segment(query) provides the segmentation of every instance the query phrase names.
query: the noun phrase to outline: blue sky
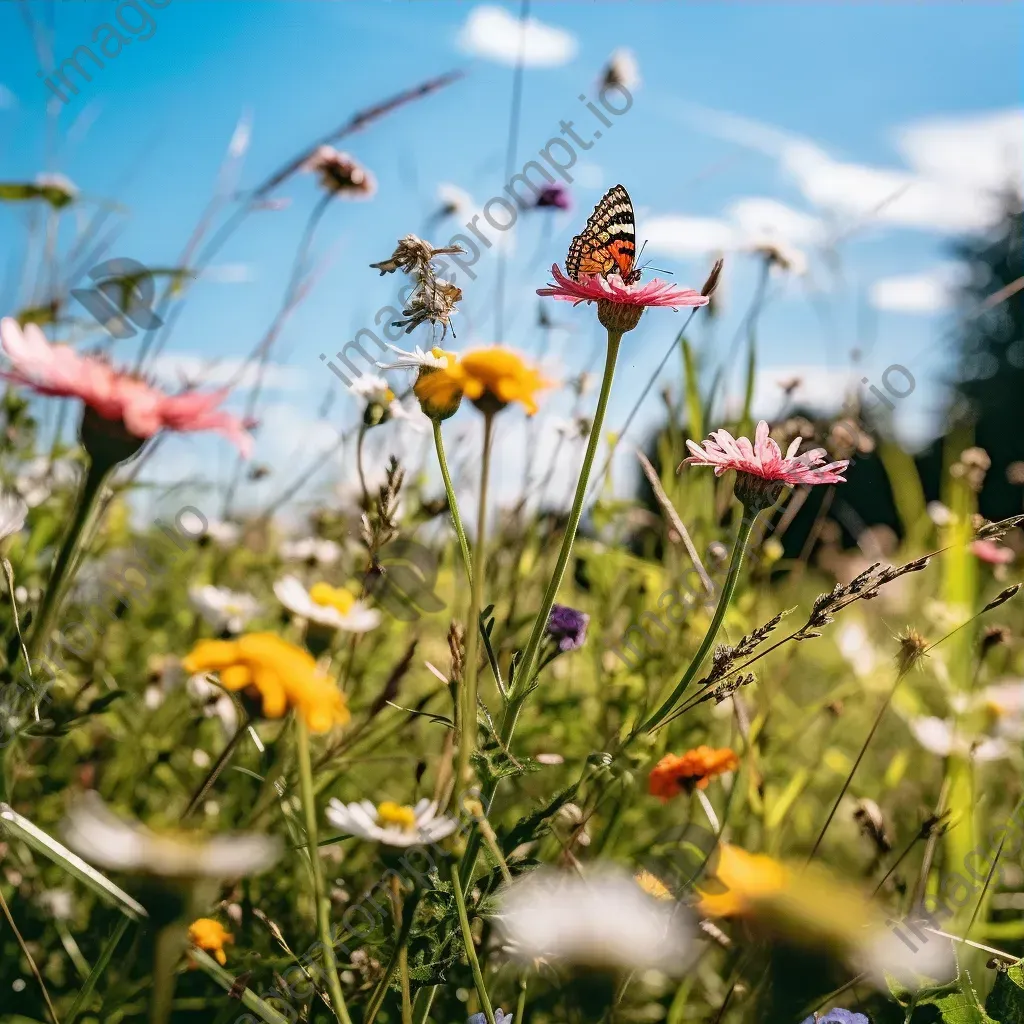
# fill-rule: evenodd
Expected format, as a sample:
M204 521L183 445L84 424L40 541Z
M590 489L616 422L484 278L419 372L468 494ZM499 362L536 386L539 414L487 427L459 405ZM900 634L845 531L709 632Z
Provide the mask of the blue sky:
M594 96L600 70L614 49L629 47L641 77L630 107L570 170L575 207L571 213L528 212L510 235L505 342L558 359L562 374L583 368L594 352L593 313L559 304L551 316L568 329L539 335L534 293L604 190L620 180L630 190L653 265L698 288L717 248L728 250L722 316L711 331L696 321L693 339L708 347L707 369L723 359L753 293L759 264L744 250L767 239L806 253L807 274L773 277L760 328L759 406L769 414L779 406L777 379L802 375L808 398L840 394L856 345L867 347L857 377L876 378L893 361L908 365L921 385L898 409L906 431L921 436L939 399L930 383L944 368L949 239L960 230L981 229L991 213L990 189L1011 176L1020 179L1023 8L1015 4L532 4L516 166L535 156L565 120L594 125L578 95ZM172 0L135 39L53 117L29 33L15 3L0 4L0 180L28 180L43 170L63 172L91 199L115 200L122 230L110 254L166 266L175 260L211 194L229 139L243 114L253 119L241 184L252 185L356 110L442 71L464 69L464 80L385 119L343 145L376 175L379 190L371 202L332 204L314 237L313 259L329 261L315 289L281 334L260 456L287 465L354 419L356 406L317 359L340 348L392 296L392 282L369 269L406 232L423 232L445 182L483 203L503 190L518 5L427 2ZM239 358L255 346L277 309L306 220L319 195L314 177L302 174L280 190L290 207L253 216L216 260L216 274L196 287L170 344L180 366L194 369L212 357ZM619 425L684 316L656 310L628 337L608 425ZM115 15L116 3L86 1L30 4L41 25L53 14L52 52L59 62ZM456 324L459 345L494 341L495 250L482 256ZM0 210L0 303L8 314L27 301L17 271L24 258L28 212ZM224 445L174 442L162 478L231 462ZM523 446L509 418L506 476L519 482ZM430 230L433 242L445 243L473 211ZM317 420L316 408L333 386L338 394L326 422ZM653 397L638 420L637 438L659 412ZM399 441L390 425L377 433L382 450ZM119 342L114 358L132 358L132 340ZM66 216L62 244L73 241L74 215ZM474 428L468 410L451 429ZM564 395L548 407L565 414Z

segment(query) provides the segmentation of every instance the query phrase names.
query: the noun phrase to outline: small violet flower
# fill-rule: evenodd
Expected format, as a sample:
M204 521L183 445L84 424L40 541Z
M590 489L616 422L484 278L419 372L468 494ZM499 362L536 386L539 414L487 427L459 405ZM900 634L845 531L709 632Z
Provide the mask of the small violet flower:
M547 634L558 646L561 652L580 649L585 642L590 616L569 606L554 604L551 609L547 625Z

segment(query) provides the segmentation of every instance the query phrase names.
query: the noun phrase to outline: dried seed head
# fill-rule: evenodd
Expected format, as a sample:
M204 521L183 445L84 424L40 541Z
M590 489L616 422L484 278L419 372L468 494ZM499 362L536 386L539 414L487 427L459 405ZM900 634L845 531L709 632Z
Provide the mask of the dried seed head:
M908 627L904 634L896 636L900 646L896 656L896 661L900 674L905 674L924 656L928 646L927 640L912 627Z
M991 460L985 450L977 447L973 447L964 450L961 454L959 460L950 467L950 474L955 478L963 478L972 490L979 492L982 488L986 474L991 465Z
M394 326L405 328L405 333L409 333L421 324L430 323L442 326L442 339L446 334L450 326L450 318L457 310L456 304L462 297L462 289L444 280L432 279L429 283L421 284L412 295L408 307L402 311L406 319L394 322Z
M464 629L461 624L453 620L450 625L447 638L451 660L451 678L456 681L461 681L463 675L464 657Z
M1017 594L1022 584L1016 584L1004 590L994 599L985 606L982 610L983 613L994 609L1005 603Z
M463 253L463 249L458 245L435 248L431 243L411 233L399 240L391 257L378 263L370 264L371 268L378 269L382 275L399 271L408 274L413 273L420 275L434 272L430 262L438 256Z
M1008 627L1001 625L990 625L985 630L981 642L981 652L983 657L991 650L996 647L1009 644L1012 638L1012 634Z
M874 842L880 853L888 853L893 847L887 834L884 818L878 804L870 799L866 798L859 801L853 813L853 817L858 823L862 833Z
M708 297L712 296L718 285L724 265L724 259L718 258L715 262L709 275L704 285L701 290L701 295Z

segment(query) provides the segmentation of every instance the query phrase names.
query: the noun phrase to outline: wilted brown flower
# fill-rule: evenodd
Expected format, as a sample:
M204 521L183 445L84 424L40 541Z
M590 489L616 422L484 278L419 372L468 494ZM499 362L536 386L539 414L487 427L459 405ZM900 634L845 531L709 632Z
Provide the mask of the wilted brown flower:
M962 452L959 459L950 469L950 474L955 478L964 478L971 489L978 493L982 488L986 474L991 465L991 460L986 451L978 447L971 447Z
M327 191L336 195L352 199L365 199L370 197L376 192L376 182L372 174L364 168L352 157L329 146L320 146L304 163L302 169L319 175L321 186Z
M420 285L411 297L407 308L402 311L406 320L396 321L394 325L405 328L405 333L409 333L423 323L431 323L442 326L442 338L446 335L450 325L450 318L457 310L456 303L462 299L462 292L460 288L444 280L433 279Z
M370 264L371 268L380 270L381 276L398 271L420 275L429 274L433 278L432 260L441 255L453 255L465 251L458 245L436 248L429 242L413 234L409 234L399 240L391 257L378 263Z

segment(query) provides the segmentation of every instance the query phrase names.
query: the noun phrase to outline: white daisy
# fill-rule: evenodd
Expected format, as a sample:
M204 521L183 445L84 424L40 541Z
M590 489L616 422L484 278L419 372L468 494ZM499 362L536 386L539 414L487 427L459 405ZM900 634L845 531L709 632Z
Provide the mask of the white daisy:
M307 562L323 566L329 566L335 564L340 558L342 554L342 547L332 540L313 537L283 542L280 547L279 552L283 559Z
M260 611L260 604L254 596L211 585L189 586L189 599L194 609L215 629L235 634L243 631L248 623Z
M411 353L389 344L387 347L398 355L398 359L390 364L376 363L378 367L384 370L418 369L426 367L438 369L442 369L448 367L448 357L444 350L436 346L426 352L417 345Z
M349 389L351 393L365 400L368 404L373 403L387 406L394 401L395 396L386 379L381 376L369 373L363 373L351 382Z
M208 520L204 534L221 547L230 547L237 543L240 538L242 531L241 526L235 523L214 519Z
M843 657L850 665L857 676L862 677L870 675L876 666L878 658L867 631L863 624L857 621L848 621L839 630L837 637L837 645Z
M362 633L372 630L380 624L381 613L355 598L347 590L333 587L325 583L317 583L308 591L295 576L288 575L274 583L274 592L283 605L295 615L310 621L349 632Z
M692 961L690 920L686 911L675 903L656 899L644 892L630 875L607 866L582 876L542 868L516 880L506 892L497 920L505 941L518 957L528 962L538 959L559 960L590 966L637 970L656 969L671 975L681 975Z
M16 495L0 492L0 541L18 533L23 529L28 512L28 506L22 498Z
M908 724L919 744L930 752L939 756L946 757L953 753L979 761L990 761L1002 759L1009 756L1010 748L1002 738L989 737L970 739L951 721L931 716L912 718Z
M63 831L68 844L87 861L106 869L183 880L205 878L228 880L259 873L270 867L280 857L281 845L277 838L257 833L243 833L214 836L171 834L161 835L134 821L128 821L113 813L96 793L88 792L73 805L64 823Z
M413 808L386 801L376 807L368 800L347 804L335 799L330 800L325 817L339 830L368 840L398 847L405 847L434 843L456 831L457 825L455 819L437 813L437 802L423 798Z

